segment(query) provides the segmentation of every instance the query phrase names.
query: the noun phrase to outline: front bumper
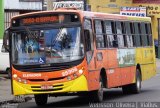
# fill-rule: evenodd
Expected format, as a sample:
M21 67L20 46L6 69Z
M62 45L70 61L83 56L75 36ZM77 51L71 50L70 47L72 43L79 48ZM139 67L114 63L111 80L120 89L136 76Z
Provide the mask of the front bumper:
M15 80L13 80L13 94L16 95L24 95L37 94L41 94L48 93L46 94L55 93L62 93L75 92L88 91L88 85L86 77L83 75L81 75L81 76L74 80L73 80L66 82L53 84L53 88L51 89L46 89L48 90L41 89L41 85L39 84L26 84L20 83ZM47 82L46 83L47 85Z

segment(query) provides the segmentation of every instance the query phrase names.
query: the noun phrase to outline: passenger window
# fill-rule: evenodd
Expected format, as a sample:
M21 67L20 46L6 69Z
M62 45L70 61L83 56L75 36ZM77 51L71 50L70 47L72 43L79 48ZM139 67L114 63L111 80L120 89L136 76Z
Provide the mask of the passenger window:
M140 40L140 46L143 46L142 39L142 34L141 23L138 23L138 27Z
M145 23L141 23L141 36L142 40L141 38L142 44L144 46L148 46L148 42L146 30Z
M152 35L151 24L150 23L146 23L145 26L146 31L147 35L147 38L149 46L152 46Z
M133 45L135 48L136 44L136 38L135 33L134 26L132 22L131 21L129 25L130 25L132 40L133 40Z
M130 23L129 22L125 22L125 31L127 43L128 48L129 47L133 47L133 37L132 37Z
M124 22L120 22L121 24L122 32L124 43L125 48L127 45L127 40L125 27Z
M97 48L104 48L105 46L104 42L105 38L104 40L103 28L102 21L100 20L95 20L95 25L96 39L96 44Z
M141 46L141 42L140 31L140 24L137 22L134 23L134 27L135 33L134 31L135 35L135 42L137 47L140 47Z
M108 46L107 44L108 47L113 47L114 36L112 30L113 32L113 28L111 22L112 21L105 21L105 32L107 36L107 42Z
M121 47L119 48L124 47L124 38L122 34L122 29L121 22L117 21L119 22L116 22L116 30L118 43L118 47Z
M116 26L114 21L111 21L112 32L114 37L113 46L113 47L118 48L118 41L116 33Z

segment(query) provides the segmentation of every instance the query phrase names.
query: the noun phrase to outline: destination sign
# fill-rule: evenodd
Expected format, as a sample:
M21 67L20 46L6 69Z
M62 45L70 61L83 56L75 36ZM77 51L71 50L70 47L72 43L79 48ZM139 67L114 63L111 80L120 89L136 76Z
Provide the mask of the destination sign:
M47 17L40 17L32 18L28 18L22 19L22 23L25 24L31 24L40 23L53 22L58 22L59 20L58 16L49 16Z
M12 21L12 26L15 27L27 25L33 25L42 24L57 23L65 23L76 22L80 21L78 15L74 14L48 14L44 15L43 14L39 15L26 16L21 18L17 18L13 20Z

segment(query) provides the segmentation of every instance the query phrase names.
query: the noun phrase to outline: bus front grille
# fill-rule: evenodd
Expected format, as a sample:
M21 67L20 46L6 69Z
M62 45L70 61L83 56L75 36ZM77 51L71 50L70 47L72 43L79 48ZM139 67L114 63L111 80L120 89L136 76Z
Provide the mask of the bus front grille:
M34 92L46 92L53 91L62 90L62 88L55 88L57 89L52 89L40 90L31 90Z

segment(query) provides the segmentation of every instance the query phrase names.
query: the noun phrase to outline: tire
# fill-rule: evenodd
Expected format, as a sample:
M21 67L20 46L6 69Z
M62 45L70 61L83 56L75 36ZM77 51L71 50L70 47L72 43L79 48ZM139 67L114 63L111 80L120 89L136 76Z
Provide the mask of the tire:
M124 94L130 94L132 90L131 87L131 85L124 85L126 86L122 86L123 95Z
M35 96L34 94L36 104L38 105L36 106L43 106L47 104L48 96L47 94L36 94Z
M137 93L136 94L140 93L141 89L141 80L142 82L141 74L138 68L136 71L136 83L132 84L132 87L131 88L133 89L133 93Z
M142 79L141 78L141 74L139 70L140 69L136 69L136 80L135 78L136 82L135 83L128 85L122 86L122 90L124 94L128 94L132 93L136 94L140 93L141 89L141 83Z
M99 80L100 88L98 90L91 92L91 97L90 97L92 101L97 102L102 102L103 100L103 93L104 95L103 87L104 89L103 85L103 81L101 75L100 78L100 82Z

